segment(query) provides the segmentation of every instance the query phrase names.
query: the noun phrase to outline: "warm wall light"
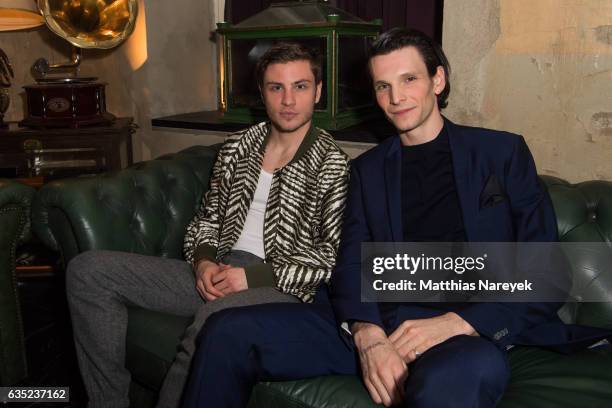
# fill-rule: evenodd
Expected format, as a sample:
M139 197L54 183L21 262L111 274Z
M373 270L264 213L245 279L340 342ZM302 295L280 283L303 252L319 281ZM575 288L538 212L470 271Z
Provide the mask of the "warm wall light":
M8 31L28 29L37 27L44 24L44 20L38 9L34 0L2 0L0 3L0 31Z
M124 52L133 71L136 71L144 65L148 57L147 42L146 14L144 0L139 0L138 4L139 12L136 21L134 30L131 36L126 42L124 46Z

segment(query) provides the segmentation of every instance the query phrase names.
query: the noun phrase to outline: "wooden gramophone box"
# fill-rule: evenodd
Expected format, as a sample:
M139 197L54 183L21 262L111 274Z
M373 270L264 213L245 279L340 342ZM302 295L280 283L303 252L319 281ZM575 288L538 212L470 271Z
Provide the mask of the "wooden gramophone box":
M101 125L110 124L114 119L114 115L106 112L105 93L105 84L97 82L40 82L36 84L25 86L27 102L27 117L20 122L20 126L33 127L77 127L91 125Z

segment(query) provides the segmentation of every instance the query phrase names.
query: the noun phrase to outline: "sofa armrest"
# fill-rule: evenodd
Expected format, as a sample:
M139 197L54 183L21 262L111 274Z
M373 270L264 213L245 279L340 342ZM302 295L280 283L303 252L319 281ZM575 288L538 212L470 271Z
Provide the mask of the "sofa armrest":
M21 312L15 274L15 253L18 244L29 237L30 206L35 189L14 181L0 179L0 385L5 386L14 384L23 379L27 374L27 365L26 361Z
M46 184L39 191L34 200L32 212L33 230L46 245L61 252L63 261L67 262L79 253L93 249L101 249L121 251L174 258L182 258L183 237L187 223L191 220L200 203L203 192L208 188L209 178L217 151L215 147L195 146L178 153L139 163L127 169L90 178L79 178L60 180Z

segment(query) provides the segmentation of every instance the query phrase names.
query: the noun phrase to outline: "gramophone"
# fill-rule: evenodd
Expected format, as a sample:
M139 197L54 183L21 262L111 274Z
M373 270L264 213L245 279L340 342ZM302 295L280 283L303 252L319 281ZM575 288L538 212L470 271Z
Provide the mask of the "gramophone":
M38 0L38 6L50 30L73 45L71 62L61 64L51 64L43 58L37 60L32 67L32 73L36 80L36 84L25 86L27 103L27 116L20 122L20 126L35 127L73 127L110 124L116 117L106 111L105 92L105 83L97 82L97 78L78 76L78 70L82 57L82 48L109 49L120 45L133 32L138 9L138 0Z

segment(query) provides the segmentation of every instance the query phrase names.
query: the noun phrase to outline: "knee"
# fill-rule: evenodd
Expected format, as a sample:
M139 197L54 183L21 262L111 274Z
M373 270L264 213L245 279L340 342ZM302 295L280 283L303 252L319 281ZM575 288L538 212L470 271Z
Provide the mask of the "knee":
M248 318L238 309L224 309L211 315L206 321L195 338L195 343L192 352L192 358L195 366L205 364L214 366L217 359L222 359L225 363L232 362L239 364L243 364L247 359L255 341L253 338L254 332Z
M68 264L66 270L66 289L69 296L89 287L95 287L93 280L101 274L105 269L103 265L107 256L106 251L94 250L89 250L74 257Z
M504 353L490 342L482 338L476 337L460 336L429 351L421 357L422 361L417 361L413 366L409 379L406 384L406 394L410 407L492 407L496 405L502 396L509 378L509 369Z
M467 370L471 374L468 378L473 378L473 383L481 383L492 386L501 383L505 384L509 376L509 369L505 353L491 342L481 337L459 336L457 339L457 344L453 348L458 357L454 360L454 368Z
M234 351L239 343L247 341L249 336L253 334L253 330L251 327L251 319L248 318L243 308L231 308L221 310L211 314L205 322L196 338L196 344L198 348L202 347L206 344L214 344L220 347L226 347Z

